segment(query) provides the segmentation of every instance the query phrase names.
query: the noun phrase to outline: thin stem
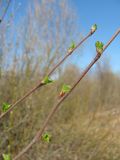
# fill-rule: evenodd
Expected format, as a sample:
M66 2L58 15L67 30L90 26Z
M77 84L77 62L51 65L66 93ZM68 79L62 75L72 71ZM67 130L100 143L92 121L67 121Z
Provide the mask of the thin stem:
M0 24L2 22L7 12L11 2L11 0L9 0L6 8L5 9L5 10L0 20Z
M43 87L43 84L39 84L37 85L33 88L31 89L33 90L31 90L27 93L21 98L11 105L9 109L4 113L3 112L0 116L0 120L2 118L7 114L13 110L15 106L21 102L31 94L37 89L41 87L42 85Z
M107 48L113 40L117 37L120 32L120 30L119 28L116 32L111 38L108 42L103 48L103 50L106 50Z
M20 158L33 146L33 144L37 143L38 141L41 137L45 129L49 123L49 122L59 107L61 103L63 103L65 99L69 96L79 83L84 77L91 68L98 60L100 58L101 54L97 53L97 54L93 60L84 71L77 81L75 82L70 91L71 92L69 92L62 98L61 98L55 106L53 106L52 110L51 110L46 119L45 122L44 122L42 127L37 133L31 142L12 160L16 160ZM104 52L107 47L108 47L118 34L116 36L116 33L115 33L108 43L104 46Z
M33 145L35 143L39 140L39 137L40 139L44 131L50 120L53 116L59 107L60 105L70 94L78 84L81 80L86 74L97 60L98 60L100 56L97 54L97 55L94 59L89 65L86 69L82 74L75 84L73 85L69 93L67 93L64 97L59 100L57 104L53 107L45 121L41 129L38 131L36 135L33 139L28 145L28 146L21 151L13 160L17 160L18 159L30 149Z
M55 65L54 68L48 73L48 77L49 76L55 71L57 67L61 65L72 53L84 42L90 37L93 33L90 31L87 36L86 36L75 46L76 47L72 49L70 53L69 51L64 58L57 64L56 63L56 67Z
M1 119L6 115L12 111L15 107L16 106L28 97L38 89L42 87L43 85L40 79L40 82L33 88L24 95L23 96L23 97L19 99L14 103L10 106L10 107L6 112L1 114L0 116L0 120ZM72 52L67 52L67 53L63 58L63 59L59 61L61 62L58 62L48 74L49 77L63 62L72 54L74 50L78 48L81 44L87 40L94 32L92 32L90 31L76 46L75 48L70 51Z

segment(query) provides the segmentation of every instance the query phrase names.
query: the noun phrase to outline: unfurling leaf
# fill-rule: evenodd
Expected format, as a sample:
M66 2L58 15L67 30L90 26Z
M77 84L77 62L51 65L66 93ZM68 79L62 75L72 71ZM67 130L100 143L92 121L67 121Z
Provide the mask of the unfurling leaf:
M73 40L68 50L68 52L71 52L76 46L75 42Z
M95 23L91 28L92 33L94 33L97 29L97 25Z
M62 87L61 91L59 95L61 97L62 97L71 90L71 86L69 85L64 84Z
M42 81L41 83L44 84L48 84L53 82L52 78L51 80L47 75Z
M44 141L45 141L49 143L51 141L51 137L53 137L48 133L46 133L42 135L43 142Z
M98 41L95 43L96 49L96 51L100 54L102 54L103 50L103 48L104 44L102 42Z
M10 108L10 104L4 103L3 103L2 107L2 111L5 112Z
M2 154L3 158L3 160L12 160L10 154Z

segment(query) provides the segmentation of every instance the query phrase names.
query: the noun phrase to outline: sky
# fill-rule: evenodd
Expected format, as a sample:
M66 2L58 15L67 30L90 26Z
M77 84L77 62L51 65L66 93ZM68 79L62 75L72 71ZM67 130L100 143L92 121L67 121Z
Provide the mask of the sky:
M100 41L101 41L105 44L111 37L120 27L120 0L72 0L68 0L68 1L74 12L76 12L77 20L80 30L78 31L84 36L88 33L90 29L93 24L97 24L98 28L95 34L90 37L84 45L83 49L82 50L83 54L79 58L74 56L74 59L72 59L72 63L76 64L82 68L86 68L85 67L92 59L95 54L95 42L99 40ZM120 35L119 35L104 53L100 60L98 60L102 62L105 58L110 61L111 66L113 71L117 73L120 73ZM11 5L9 9L10 10L14 9L11 7L14 6L14 3L18 3L18 5L20 5L19 11L22 10L17 16L17 20L20 15L25 16L25 12L23 12L25 10L28 0L11 0Z
M102 41L105 45L110 38L118 29L119 28L120 30L120 0L70 0L70 4L74 9L77 13L78 22L80 27L80 31L82 31L84 35L88 33L89 29L93 24L97 24L98 28L97 32L88 40L88 43L86 47L84 47L83 51L83 55L80 61L82 65L82 67L85 67L89 62L92 56L90 56L95 54L95 47L94 45L97 40ZM120 71L120 35L118 35L118 36L114 41L108 48L104 53L104 54L100 60L101 61L105 58L109 60L113 71L119 73Z

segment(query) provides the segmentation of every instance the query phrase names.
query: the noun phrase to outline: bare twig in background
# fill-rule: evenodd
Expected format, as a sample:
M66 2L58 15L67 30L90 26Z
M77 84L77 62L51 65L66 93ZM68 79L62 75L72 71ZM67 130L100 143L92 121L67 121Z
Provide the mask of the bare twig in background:
M1 23L6 15L7 12L11 2L11 0L9 0L6 8L5 9L5 10L1 18L0 19L0 23Z
M57 104L53 107L45 121L42 127L37 133L33 139L15 158L13 158L13 160L17 160L18 159L26 153L33 145L34 144L38 142L39 138L41 138L42 135L44 131L50 120L53 116L59 107L61 103L65 102L64 101L70 94L84 77L90 69L98 60L101 56L101 55L98 51L97 54L93 60L88 66L76 82L72 87L70 91L71 92L68 92L62 99L61 97L61 101L60 99ZM105 50L111 43L116 37L120 32L120 28L112 37L105 46L104 45L103 52L105 51Z
M63 59L59 61L61 62L58 62L48 74L49 77L63 62L73 53L74 50L75 52L75 48L76 49L84 42L92 35L95 31L90 30L90 32L76 45L72 50L67 52L67 53L63 58ZM38 84L27 93L21 98L11 105L9 109L4 113L3 112L0 116L0 120L2 118L8 113L13 110L13 108L29 96L39 88L43 86L44 85L41 80L39 83L38 81Z

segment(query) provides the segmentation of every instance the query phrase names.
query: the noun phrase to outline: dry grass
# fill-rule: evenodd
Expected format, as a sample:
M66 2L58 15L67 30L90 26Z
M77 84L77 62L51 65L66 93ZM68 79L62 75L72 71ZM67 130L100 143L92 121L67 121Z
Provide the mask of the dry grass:
M52 135L52 140L49 144L44 142L43 141L34 145L22 158L22 160L120 160L120 154L119 150L120 146L120 120L119 116L120 110L119 108L120 104L120 77L112 72L109 66L106 63L102 65L98 64L94 73L88 75L74 91L63 105L62 107L53 118L46 130ZM38 1L34 4L35 10L29 10L29 15L25 15L29 20L23 19L14 31L11 29L15 25L10 21L11 28L6 28L5 24L1 27L0 34L0 94L0 107L4 101L11 104L24 94L30 87L35 85L38 80L54 66L63 55L65 50L68 46L69 42L75 37L75 32L73 36L74 25L76 26L74 15L71 15L72 11L67 8L65 1L60 1L59 7L62 17L59 17L60 14L56 14L56 4L54 0L48 1L43 1L39 8ZM37 91L24 102L20 104L16 109L5 117L0 123L0 160L2 159L2 153L11 153L13 157L25 147L32 139L37 131L41 126L58 96L62 84L66 83L71 85L78 77L81 74L80 69L75 66L70 65L67 69L60 68L53 77L57 75L58 78L54 85L48 85L47 87ZM14 41L11 37L16 33L16 44L10 43ZM49 7L51 1L54 11ZM9 37L10 41L6 38L8 33L10 33ZM51 28L48 24L53 24L55 25ZM21 52L21 43L23 47ZM44 17L40 16L44 13ZM36 24L36 28L34 28L34 24ZM60 28L62 32L58 32ZM26 27L28 31L26 34ZM0 109L0 115L1 113L1 107ZM63 24L60 23L62 20Z
M107 73L103 73L108 91L99 85L100 81L96 76L94 77L87 76L85 80L83 80L81 84L63 105L63 106L54 117L51 122L49 126L46 130L52 134L52 140L50 144L44 142L36 144L22 159L24 160L31 159L42 160L40 159L49 160L75 160L79 159L86 160L97 160L101 159L106 160L118 160L120 156L119 150L120 144L119 127L120 123L119 112L119 97L117 96L117 92L119 95L119 89L118 87L120 82L118 76L109 71L111 78L107 75L108 71L105 72ZM63 81L69 81L69 77L72 69L72 71L75 79L78 77L78 70L75 66L71 66L61 75L62 79L60 79L54 86L50 85L37 92L24 103L23 103L1 122L0 127L0 151L1 153L9 151L15 156L24 146L26 146L33 137L38 129L39 129L46 116L49 112L54 103L58 95L59 87ZM1 102L8 100L9 102L13 100L13 96L17 97L21 95L24 90L23 89L22 84L24 84L24 80L20 79L21 83L18 83L16 95L10 90L15 90L15 84L19 80L15 77L7 75L7 79L6 76L2 77L0 85L1 91ZM7 92L2 92L5 86L7 88ZM111 101L111 89L113 96ZM94 98L96 94L97 92L98 97ZM28 84L26 86L30 85L28 80ZM108 78L109 82L106 80ZM104 79L102 79L103 84Z

